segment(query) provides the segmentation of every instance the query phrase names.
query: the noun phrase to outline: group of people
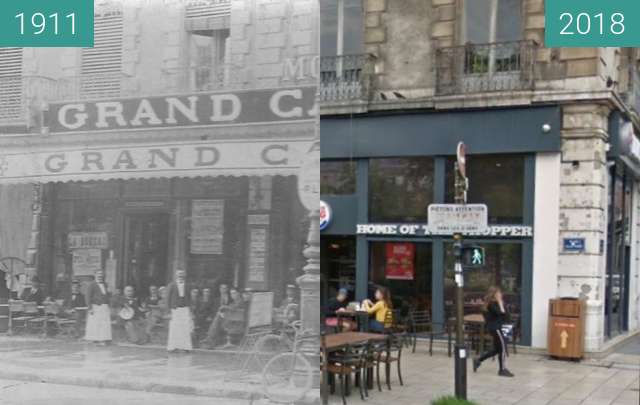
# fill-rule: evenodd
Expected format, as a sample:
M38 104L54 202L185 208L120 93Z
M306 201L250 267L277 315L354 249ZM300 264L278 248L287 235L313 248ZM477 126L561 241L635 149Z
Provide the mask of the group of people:
M491 335L493 342L493 348L473 359L473 369L475 373L486 359L498 357L498 375L505 377L514 377L513 373L506 368L507 339L503 331L503 326L507 321L509 316L506 310L502 292L499 287L491 286L488 291L482 303L482 310L485 320L486 331ZM368 327L371 332L383 333L390 325L393 308L389 288L381 286L376 288L374 296L375 302L368 299L363 300L357 309L369 314ZM347 321L339 323L337 316L342 312L346 312L349 305L348 298L348 289L340 288L336 296L328 301L324 311L325 317L325 326L340 327L344 330L351 330L356 326Z
M73 317L84 327L84 339L102 345L108 345L113 339L112 325L123 326L128 341L137 344L144 344L150 341L156 327L168 325L167 350L172 351L191 351L195 345L210 348L232 345L233 337L240 337L244 334L248 307L253 293L251 289L240 290L225 284L221 284L215 296L211 288L188 288L186 281L186 272L180 269L175 272L173 281L167 286L150 286L146 297L140 298L135 288L128 284L123 290L115 289L111 291L105 281L104 271L96 271L94 278L86 287L86 295L81 294L79 281L74 280L71 285L71 293L64 299L54 300L46 296L42 284L37 276L32 277L30 287L21 292L19 299L29 302L34 302L41 306L58 303L62 304L58 315ZM286 291L286 297L281 306L274 310L276 316L284 317L288 323L298 318L297 290L291 284Z

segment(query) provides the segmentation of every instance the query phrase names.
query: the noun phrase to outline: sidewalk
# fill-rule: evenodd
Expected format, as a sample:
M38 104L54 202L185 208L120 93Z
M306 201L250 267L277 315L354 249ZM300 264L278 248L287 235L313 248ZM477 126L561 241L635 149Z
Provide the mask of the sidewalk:
M98 346L88 343L24 337L0 337L0 379L10 379L94 387L238 399L255 400L263 398L259 369L239 373L244 358L229 352L195 351L191 353L168 354L165 349L133 346Z
M579 363L551 360L538 355L511 354L507 361L508 368L515 374L515 378L506 378L497 376L497 361L487 360L477 372L473 373L470 359L468 363L468 398L481 405L504 405L508 404L531 405L638 405L640 401L640 352L626 356L626 361L633 362L635 357L636 366L607 368L593 363ZM431 400L454 393L454 378L453 359L440 352L430 357L424 344L413 355L409 349L402 354L404 386L400 387L394 363L392 369L391 392L384 385L384 371L381 376L383 380L383 392L378 392L377 385L365 402L361 401L356 389L348 398L348 405L383 405L387 404L428 405ZM338 392L330 397L330 404L337 405L342 403Z

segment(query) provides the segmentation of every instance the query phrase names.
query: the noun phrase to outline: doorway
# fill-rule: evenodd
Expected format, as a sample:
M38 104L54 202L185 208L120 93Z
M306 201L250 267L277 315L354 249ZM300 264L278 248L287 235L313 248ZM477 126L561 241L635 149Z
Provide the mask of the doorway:
M126 214L124 226L124 262L122 278L124 285L130 285L134 286L139 297L147 296L149 285L163 286L167 284L167 272L169 243L169 214L163 212L147 213Z

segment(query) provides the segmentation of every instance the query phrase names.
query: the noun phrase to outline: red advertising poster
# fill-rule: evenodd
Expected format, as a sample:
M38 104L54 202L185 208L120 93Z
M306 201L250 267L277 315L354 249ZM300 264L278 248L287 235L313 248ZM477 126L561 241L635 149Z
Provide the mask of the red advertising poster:
M386 243L386 259L385 274L387 279L404 280L414 280L415 272L415 268L414 264L415 258L415 245L412 243Z

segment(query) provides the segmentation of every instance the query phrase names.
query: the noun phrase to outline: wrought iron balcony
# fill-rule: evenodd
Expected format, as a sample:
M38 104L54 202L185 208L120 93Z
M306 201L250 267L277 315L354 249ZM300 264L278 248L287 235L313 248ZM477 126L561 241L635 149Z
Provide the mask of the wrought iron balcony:
M62 78L57 81L56 91L52 98L57 101L70 100L103 99L117 98L135 94L139 91L136 79L121 72L107 72L96 74L88 74Z
M341 102L356 101L360 100L364 101L368 100L370 95L374 70L374 56L369 54L333 56L322 57L320 63L320 98L321 102Z
M206 66L163 70L164 92L171 93L210 91L222 90L232 88L236 88L240 86L242 82L241 75L241 69L236 66L225 64L214 67Z
M515 42L508 42L484 44L469 44L460 46L441 48L436 51L436 95L447 95L532 89L533 82L536 45L534 41L517 41Z
M11 76L9 77L0 78L0 126L31 126L36 110L42 107L44 103L50 100L52 96L56 91L56 81L50 78L39 76Z

